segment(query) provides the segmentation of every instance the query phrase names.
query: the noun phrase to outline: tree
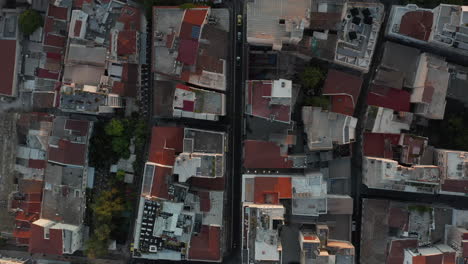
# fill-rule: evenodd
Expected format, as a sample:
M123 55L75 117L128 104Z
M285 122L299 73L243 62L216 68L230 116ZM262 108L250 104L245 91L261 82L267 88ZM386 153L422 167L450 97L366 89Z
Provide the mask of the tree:
M195 8L196 6L195 4L191 3L185 3L179 6L181 9L188 9Z
M19 17L19 27L22 32L26 35L30 35L31 34L36 30L43 25L43 21L42 17L37 11L30 9L28 9L21 13Z
M118 181L124 181L125 175L125 171L121 170L118 170L116 174L116 177Z
M88 258L93 259L95 259L103 256L107 254L108 252L108 240L99 240L96 235L92 235L90 239L86 242L85 248L85 252Z
M317 67L307 67L300 75L301 82L304 88L308 90L315 90L323 81L325 77L325 76L321 69Z
M113 216L121 213L124 209L124 205L123 200L120 193L115 187L110 190L102 191L100 195L97 198L94 204L91 205L96 218L98 222L105 223L111 221Z
M111 231L111 229L109 225L107 224L101 224L101 225L97 227L94 231L94 235L95 234L97 239L101 241L107 241L109 238Z
M130 156L130 152L129 148L130 144L130 140L128 138L124 137L116 137L112 139L112 150L121 157L125 159L128 159Z
M329 110L329 107L330 103L329 99L323 96L313 96L311 97L307 97L305 100L305 105L308 106L314 106L323 108L325 110Z
M124 129L124 125L122 121L117 119L113 119L106 125L105 130L106 135L111 136L115 136L119 137L123 135Z

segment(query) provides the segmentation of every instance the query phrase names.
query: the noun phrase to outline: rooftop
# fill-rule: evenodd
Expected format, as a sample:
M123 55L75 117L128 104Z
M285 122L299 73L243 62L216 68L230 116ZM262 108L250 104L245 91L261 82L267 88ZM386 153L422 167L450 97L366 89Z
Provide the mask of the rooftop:
M308 139L308 144L309 150L323 150L332 149L334 144L340 144L338 145L348 144L354 141L355 135L355 129L357 121L354 117L332 112L325 111L318 107L308 107L306 106L302 108L302 117L304 124L304 129Z
M214 92L195 88L181 84L176 84L173 99L173 115L176 117L187 117L199 119L217 120L219 115L225 115L225 94ZM173 90L173 87L168 87L167 90Z
M324 95L328 95L332 96L332 112L340 113L346 115L352 116L354 113L354 108L357 102L362 84L363 80L359 77L351 74L336 70L330 69L326 78L322 93Z
M415 79L415 76L421 51L415 48L388 41L384 43L384 54L376 76L373 82L374 84L397 89L401 89L403 85L407 87L412 86Z
M246 140L244 143L244 167L251 169L258 168L293 168L293 161L288 158L287 152L281 149L279 145L273 142L266 141L250 140Z
M45 178L45 185L43 195L43 205L41 213L41 218L49 219L54 221L78 226L82 223L84 215L84 196L82 188L84 178L83 174L84 172L82 168L66 167L60 165L50 164L46 167Z
M400 90L383 86L373 84L367 98L367 104L369 105L378 106L395 110L396 111L410 112L410 93L404 90Z
M248 89L247 106L246 113L258 117L280 122L290 123L291 119L292 89L292 82L284 79L272 81L248 81L247 88Z
M0 86L0 95L14 96L17 76L16 75L16 67L19 49L17 51L17 40L0 39L0 46L2 47L2 51L0 53L0 60L4 62L7 67L4 67L0 74L0 78L3 80Z
M338 33L338 41L336 45L336 52L334 60L337 63L343 64L347 66L352 67L364 72L368 71L375 47L378 35L384 16L384 6L379 3L348 3L346 12L344 14L341 30Z
M295 1L289 0L259 0L251 2L247 2L247 42L253 45L266 45L273 46L273 49L280 50L283 44L296 44L302 39L304 28L308 27L310 18L311 2L306 0Z
M414 38L419 40L428 41L431 34L433 22L433 13L429 11L410 11L404 14L401 18L398 33L405 35L409 37Z
M250 204L244 205L243 214L245 219L243 227L244 236L247 237L248 244L242 246L248 251L247 256L243 257L248 259L248 263L255 263L261 261L280 261L281 257L281 242L279 238L279 226L283 223L284 219L285 208L281 205L271 205Z

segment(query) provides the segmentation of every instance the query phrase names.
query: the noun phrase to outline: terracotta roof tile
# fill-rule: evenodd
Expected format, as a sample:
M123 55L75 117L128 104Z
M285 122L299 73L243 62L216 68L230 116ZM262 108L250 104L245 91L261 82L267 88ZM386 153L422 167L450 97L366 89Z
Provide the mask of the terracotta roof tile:
M254 180L254 189L255 187L254 196L254 202L260 204L279 204L279 199L288 199L292 198L292 185L290 177L256 177Z
M374 133L364 133L364 156L377 157L382 158L386 158L393 159L393 147L397 146L400 138L400 134L396 134Z
M178 55L177 60L183 62L184 64L191 65L195 64L197 56L198 44L199 46L198 41L192 40L182 39L179 44L179 51Z
M253 169L254 168L292 168L293 162L286 157L281 155L280 148L276 143L266 141L248 140L244 141L244 167Z
M368 105L378 106L392 109L397 111L410 112L410 93L404 90L400 90L392 88L384 87L383 86L372 85L371 90L368 95L367 101Z
M410 11L402 16L399 29L399 33L413 38L421 40L426 41L428 40L431 33L433 21L433 13L429 11Z
M49 161L56 162L62 164L74 165L83 166L85 165L85 160L87 148L86 144L75 143L64 139L60 139L58 143L58 147L50 146L49 151Z
M56 18L54 19L67 20L68 18L68 8L64 7L58 7L51 4L49 4L48 13L47 11L47 16L52 17Z
M190 260L200 260L217 261L221 259L221 250L220 246L221 232L221 227L209 226L203 225L199 234L192 236L188 255Z
M63 255L63 247L62 230L53 229L49 229L49 239L44 239L44 228L40 226L33 224L31 229L32 233L29 245L29 253L38 253L56 255Z
M81 120L67 119L65 125L65 129L72 130L72 132L74 135L83 136L87 136L88 134L89 129L90 125L90 122L83 120Z
M2 69L0 72L0 79L2 80L0 86L0 95L4 95L13 96L13 88L15 76L14 76L16 61L16 50L17 40L9 40L1 39L0 42L1 49L0 56L0 60L3 64Z
M136 53L137 47L137 41L136 43L137 36L137 32L135 31L121 31L118 33L117 44L117 53L119 56L128 55L132 55Z
M184 15L183 22L186 22L195 25L201 26L204 22L207 15L208 9L187 9Z

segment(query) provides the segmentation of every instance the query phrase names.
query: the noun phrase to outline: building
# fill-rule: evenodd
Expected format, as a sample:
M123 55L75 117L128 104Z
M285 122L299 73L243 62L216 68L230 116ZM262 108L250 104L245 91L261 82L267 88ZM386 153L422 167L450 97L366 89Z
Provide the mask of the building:
M304 129L307 136L307 143L309 150L313 151L316 150L329 150L333 149L334 144L340 145L349 144L355 141L355 128L357 123L357 119L351 116L341 114L322 110L320 107L312 107L304 106L302 109L302 117L304 125Z
M3 48L0 52L0 60L4 62L4 69L0 72L0 77L2 80L0 87L0 96L14 97L17 96L18 90L18 77L21 67L20 57L21 53L21 47L18 38L19 32L18 25L19 11L8 9L0 9L0 16L3 18L0 22L0 27L4 29L0 34L0 46Z
M279 122L287 123L291 123L292 101L292 82L288 80L280 79L279 80L269 81L257 81L251 80L247 81L247 86L246 113L253 116Z
M5 256L0 256L0 264L28 264L32 263L32 260L28 259L17 258L13 258Z
M261 204L249 204L243 206L242 218L243 220L243 230L242 251L246 253L242 255L242 263L260 263L264 262L273 263L281 263L282 257L282 250L281 241L279 237L279 229L284 222L285 209L283 205Z
M338 40L336 46L336 54L335 52L334 62L365 72L369 70L370 65L376 44L381 25L384 17L384 6L379 3L350 3L345 4L344 12L342 14L342 24L338 36Z
M395 190L396 191L429 193L434 194L439 190L440 184L440 171L439 167L431 165L414 165L410 167L399 165L398 162L390 159L371 157L363 157L363 183L370 188Z
M430 54L423 53L420 58L418 68L416 75L415 81L412 87L413 89L410 100L410 102L415 104L415 108L414 113L429 119L436 119L440 120L444 117L446 101L445 99L448 87L450 75L447 63L443 59Z
M423 262L424 263L455 263L455 255L453 250L446 252L441 251L437 245L430 247L423 247L412 249L408 248L404 249L404 259L405 263L414 264ZM442 245L442 249L449 248L445 245Z
M295 1L287 0L260 0L256 1L247 2L246 8L247 12L247 41L250 45L259 46L268 46L275 50L281 50L283 45L291 45L298 44L303 37L304 29L309 26L311 17L311 2L306 0Z
M466 6L441 4L433 9L429 9L421 8L414 4L410 4L405 6L393 6L391 12L389 19L389 26L387 32L388 35L394 37L424 44L432 44L440 48L447 48L462 52L468 51L468 33L466 23L468 20L468 10Z
M242 263L284 263L284 254L292 254L292 252L284 252L284 241L282 237L282 230L288 229L286 219L291 223L314 223L322 237L320 238L324 244L322 257L327 249L331 255L348 255L337 263L353 263L354 257L354 247L348 242L328 239L328 227L322 223L327 222L334 225L346 224L336 216L343 215L348 216L353 213L352 198L345 195L335 195L327 194L327 183L320 172L309 172L311 173L286 175L282 174L244 174L242 185L242 217L243 221L242 230ZM315 252L308 252L309 235L301 236L301 233L297 233L302 252L301 256L304 261L309 257L315 259ZM348 236L343 229L340 231L333 229L334 235ZM287 243L295 242L289 238ZM327 235L323 232L326 228ZM350 224L349 219L345 220ZM336 258L331 256L332 260Z
M228 37L229 26L228 28L229 15L226 9L214 10L207 7L200 7L189 9L181 9L177 7L159 7L155 6L153 9L153 28L152 37L154 45L152 54L153 66L152 71L159 74L203 87L224 91L226 88L226 76L225 78L227 53L226 45Z
M369 105L387 108L400 112L410 112L411 106L410 99L411 93L405 90L392 88L384 86L381 86L373 84L370 88L367 99L367 104Z
M355 263L355 247L348 241L342 241L329 239L329 230L327 225L316 224L314 229L304 229L299 232L299 243L301 250L301 264L316 263L326 263L347 264L351 264Z
M354 114L354 109L358 100L363 80L359 77L351 74L336 70L330 69L324 84L322 95L331 96L331 111L333 112L351 116Z
M468 159L468 152L439 149L435 149L435 160L436 164L440 167L442 183L441 184L441 193L456 195L465 195L468 191L467 169Z
M143 185L135 228L134 257L155 260L171 260L176 261L185 260L221 262L222 256L224 187L224 133L177 127L153 127L152 136L148 161L145 166L143 178Z
M70 14L70 10L68 7L60 6L49 4L46 15L44 25L44 37L42 42L44 51L48 52L57 53L59 54L64 53L67 40L68 33L68 22Z
M466 228L454 226L452 225L447 225L446 228L446 232L447 234L446 239L446 243L452 251L455 251L454 257L457 259L458 263L463 260L468 256L468 231Z
M307 165L307 160L305 155L292 155L288 154L288 144L281 144L269 141L251 140L244 140L244 167L248 169L261 169L276 168L280 169L291 168L305 168Z
M15 214L15 230L13 234L18 245L27 246L30 253L37 253L58 255L67 254L72 254L81 248L83 244L83 227L85 208L85 191L87 184L87 149L90 135L92 131L92 123L88 121L70 119L63 116L55 116L39 113L22 114L18 122L18 131L20 142L26 141L26 145L20 146L16 167L20 175L17 193L12 193L9 210Z
M378 133L399 134L405 131L409 131L411 124L413 120L413 113L400 111L398 112L388 108L373 106L369 106L367 112L366 126L366 130L373 133Z
M226 99L225 94L196 88L181 84L175 84L172 108L173 116L180 118L190 118L216 121L221 116L226 116ZM158 89L165 88L164 87L158 87Z
M384 44L384 53L376 74L372 83L378 86L383 86L396 89L402 89L402 87L411 87L414 82L417 68L418 68L421 50L392 42L386 41Z

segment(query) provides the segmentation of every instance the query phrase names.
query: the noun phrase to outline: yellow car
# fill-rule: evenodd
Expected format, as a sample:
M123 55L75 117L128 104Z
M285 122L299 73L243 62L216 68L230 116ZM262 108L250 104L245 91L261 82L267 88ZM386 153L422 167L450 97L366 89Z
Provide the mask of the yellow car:
M237 25L240 26L242 25L242 15L238 15L237 18Z
M133 252L134 250L134 243L131 243L130 246L130 252Z

